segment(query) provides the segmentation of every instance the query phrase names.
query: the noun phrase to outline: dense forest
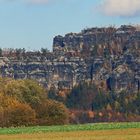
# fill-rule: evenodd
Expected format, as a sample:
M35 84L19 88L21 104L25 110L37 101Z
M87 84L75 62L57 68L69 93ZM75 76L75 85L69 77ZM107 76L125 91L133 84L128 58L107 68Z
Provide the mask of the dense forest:
M131 93L127 93L127 91L122 91L119 93L114 92L116 91L104 91L103 89L99 89L95 84L91 83L87 83L83 82L76 86L69 92L68 92L66 96L63 96L59 91L51 89L48 93L48 97L50 98L64 103L69 110L70 120L68 120L72 123L78 123L97 122L127 121L140 121L140 92Z

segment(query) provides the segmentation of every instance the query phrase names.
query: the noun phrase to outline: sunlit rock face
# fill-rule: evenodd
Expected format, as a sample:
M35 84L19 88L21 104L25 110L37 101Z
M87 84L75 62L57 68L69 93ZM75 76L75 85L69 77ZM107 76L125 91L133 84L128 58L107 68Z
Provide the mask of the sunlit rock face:
M0 57L0 72L3 77L12 77L16 79L24 79L28 78L37 80L40 83L49 88L53 86L59 89L70 89L77 84L83 81L90 81L94 82L102 88L105 88L105 90L118 91L127 90L130 92L140 90L140 31L138 27L124 25L118 28L113 27L103 28L91 28L82 30L80 33L70 33L65 35L64 37L59 35L54 38L53 45L53 52L43 54L35 52L29 53L21 53L20 57L13 57L13 55L9 55L5 57Z
M65 52L65 55L69 53L73 56L83 58L86 66L85 80L92 80L97 82L98 81L106 80L106 83L109 90L128 90L129 88L129 91L134 90L138 90L139 88L140 74L140 31L138 27L123 25L121 27L117 28L112 27L104 28L92 28L86 29L82 31L79 33L71 33L67 34L63 37L61 36L57 36L54 38L53 47L54 53L58 54L58 56L62 54L61 52Z

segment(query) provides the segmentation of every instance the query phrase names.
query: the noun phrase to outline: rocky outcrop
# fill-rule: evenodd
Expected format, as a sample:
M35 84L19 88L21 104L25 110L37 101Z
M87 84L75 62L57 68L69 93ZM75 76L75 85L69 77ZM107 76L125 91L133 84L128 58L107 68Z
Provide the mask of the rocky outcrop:
M16 79L23 78L30 78L36 80L45 86L49 88L53 86L60 89L69 89L80 82L85 81L90 81L94 82L102 88L105 88L105 90L111 90L116 91L127 90L130 92L140 90L140 31L138 27L124 25L119 28L110 27L106 28L93 28L85 29L79 33L70 33L65 35L64 37L59 35L54 38L53 45L53 52L48 53L44 54L37 52L27 52L23 54L18 53L18 57L14 57L14 55L9 55L5 57L0 57L0 72L3 77L12 77Z

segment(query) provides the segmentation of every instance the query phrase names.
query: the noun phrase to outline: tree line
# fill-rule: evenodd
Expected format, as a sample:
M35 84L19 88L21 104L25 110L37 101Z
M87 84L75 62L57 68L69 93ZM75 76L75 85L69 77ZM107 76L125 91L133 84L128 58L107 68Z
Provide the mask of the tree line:
M140 121L140 92L137 91L133 93L129 93L126 91L117 92L113 91L106 91L102 89L99 89L94 83L90 82L90 83L83 82L78 85L77 85L68 93L67 94L65 98L61 96L58 95L59 91L52 89L48 92L48 97L52 99L60 101L64 103L71 113L70 119L72 116L72 120L74 117L73 123L84 123L91 122L112 121Z
M105 91L98 88L95 84L91 82L89 83L83 82L75 86L72 90L68 91L60 91L54 88L52 88L48 91L38 83L34 81L28 79L24 80L16 80L8 78L0 78L0 127L10 127L21 126L44 125L58 125L72 123L81 123L109 121L140 121L140 92L128 93L126 91L122 91L118 93L114 91Z

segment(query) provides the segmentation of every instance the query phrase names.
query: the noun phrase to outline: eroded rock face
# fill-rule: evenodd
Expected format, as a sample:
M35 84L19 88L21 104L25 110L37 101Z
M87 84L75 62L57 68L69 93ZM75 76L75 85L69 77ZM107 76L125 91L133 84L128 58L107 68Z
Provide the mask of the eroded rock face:
M107 28L94 28L86 29L81 32L76 34L72 33L68 34L63 37L56 36L54 39L54 53L58 54L59 51L59 53L65 51L65 53L71 52L74 51L73 53L75 56L74 52L79 52L78 56L84 59L87 71L86 75L85 76L86 80L93 80L97 82L98 81L106 80L106 83L109 90L114 90L139 89L140 73L140 32L139 28L131 26L124 25L119 28L115 28L111 27Z
M61 89L70 88L82 81L92 81L100 85L100 83L106 83L106 90L113 90L118 91L124 90L135 91L140 90L140 30L136 27L123 25L119 28L110 27L108 28L94 28L86 29L78 33L70 33L65 35L64 37L59 35L54 38L53 47L53 52L43 55L39 53L33 52L31 55L29 52L22 54L19 58L11 56L0 58L0 70L2 76L14 77L15 79L24 78L29 78L34 79L38 81L50 89L51 85Z

